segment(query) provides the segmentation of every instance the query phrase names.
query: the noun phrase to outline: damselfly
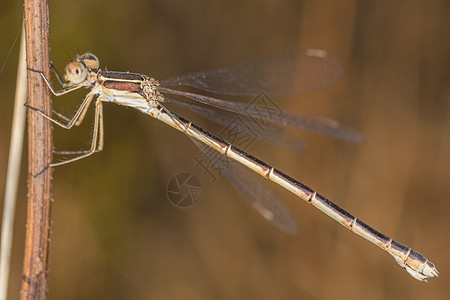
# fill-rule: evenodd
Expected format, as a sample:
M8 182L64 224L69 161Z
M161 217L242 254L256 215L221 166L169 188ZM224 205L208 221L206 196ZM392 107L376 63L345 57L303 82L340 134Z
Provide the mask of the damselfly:
M50 82L41 71L31 70L40 74L54 95L59 96L84 87L91 89L74 115L70 120L63 117L67 123L55 119L34 108L37 112L61 127L68 129L82 122L90 104L96 96L94 126L90 150L70 153L78 155L68 160L51 163L50 167L61 165L86 157L103 149L103 102L110 102L134 108L163 122L187 135L204 150L206 146L215 150L223 156L237 162L281 186L317 208L350 230L383 249L393 256L397 263L416 279L423 281L430 277L438 276L436 266L415 250L401 244L376 230L310 188L267 164L203 129L166 108L166 102L189 108L216 121L222 120L218 114L214 114L206 107L173 99L166 94L182 96L200 103L242 115L257 115L265 121L280 125L286 125L318 132L342 139L357 141L361 139L355 131L344 127L337 122L323 118L301 116L286 112L279 115L259 115L256 109L243 103L220 100L215 98L172 88L176 86L185 86L213 93L236 96L254 96L263 90L271 96L293 95L322 88L334 82L341 76L343 68L339 61L321 50L311 49L289 54L246 63L223 69L191 73L160 81L145 75L123 72L112 72L99 69L99 59L91 53L85 53L67 65L65 70L64 83L54 68L55 73L64 90L55 91ZM228 170L225 174L249 200L258 211L267 219L288 232L296 233L296 225L283 205L271 194L263 192L258 187L242 182L253 180Z

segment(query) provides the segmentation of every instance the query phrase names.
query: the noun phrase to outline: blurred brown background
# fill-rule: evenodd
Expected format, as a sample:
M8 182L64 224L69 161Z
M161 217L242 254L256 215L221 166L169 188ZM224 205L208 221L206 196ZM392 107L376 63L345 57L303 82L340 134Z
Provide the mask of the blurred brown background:
M300 234L293 237L281 232L254 212L224 178L213 183L196 168L192 157L199 151L185 136L141 113L113 105L105 105L105 150L85 160L57 168L54 173L54 198L48 299L406 299L443 299L448 292L450 268L448 255L450 247L450 128L449 124L450 8L447 0L359 1L257 1L253 0L235 1L52 1L50 8L52 59L58 69L63 70L69 55L91 50L109 70L133 71L164 78L187 72L222 67L252 59L305 48L321 48L339 58L346 67L346 75L339 83L323 91L277 100L278 104L287 110L330 117L356 128L367 139L360 145L308 133L299 133L309 148L302 154L256 142L247 150L315 189L384 233L422 253L436 265L442 276L425 284L414 280L386 253L350 232L317 210L272 184L267 184L287 206L299 224ZM3 198L18 51L16 43L0 77L0 192ZM192 172L200 179L203 187L202 199L195 207L183 210L175 208L166 198L167 184L171 177L182 171ZM20 288L26 207L26 167L24 162L17 211L9 299L16 299ZM0 65L4 62L21 25L22 3L17 1L0 1ZM60 149L81 149L87 146L92 127L87 119L84 125L71 131L55 128L55 148ZM54 100L54 108L67 114L73 113L86 91L81 91ZM216 133L222 129L188 112L187 117Z

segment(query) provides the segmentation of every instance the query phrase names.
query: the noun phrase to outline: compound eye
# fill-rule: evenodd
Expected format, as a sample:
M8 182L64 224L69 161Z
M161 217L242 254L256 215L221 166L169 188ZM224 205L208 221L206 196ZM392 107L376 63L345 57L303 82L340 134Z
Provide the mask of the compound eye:
M87 75L86 68L81 62L77 61L72 61L66 66L65 73L65 80L69 82L74 84L78 84L84 81L85 80Z
M99 61L97 57L94 54L90 53L84 53L84 54L78 57L77 60L78 61L83 61L85 64L87 68L96 69L100 68L99 67Z

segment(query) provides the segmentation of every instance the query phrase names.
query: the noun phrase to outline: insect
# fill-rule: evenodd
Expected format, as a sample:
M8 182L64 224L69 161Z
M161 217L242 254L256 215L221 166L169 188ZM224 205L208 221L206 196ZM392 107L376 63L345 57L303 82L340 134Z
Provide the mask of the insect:
M339 61L322 50L311 49L250 62L222 69L191 73L160 81L146 75L124 72L116 72L101 70L98 58L90 52L80 55L66 66L63 82L57 72L53 69L64 89L56 92L42 71L30 70L39 73L55 96L60 96L81 88L91 88L71 120L66 119L67 124L55 119L34 108L29 107L61 127L68 129L82 122L91 103L95 103L94 129L90 149L86 151L74 152L77 156L67 160L51 163L50 168L84 158L103 149L103 102L110 102L134 108L184 133L203 149L207 147L213 149L223 156L244 166L279 185L314 206L345 227L391 254L399 265L415 278L424 282L428 278L438 276L438 272L434 264L416 251L388 237L365 223L312 189L271 166L196 125L166 108L166 103L171 103L181 106L185 106L204 115L208 115L211 111L202 106L173 99L169 95L183 96L199 103L243 115L257 115L257 110L242 103L226 101L173 88L180 86L188 86L208 92L236 96L253 96L263 90L274 96L279 96L302 93L327 86L339 78L343 69ZM245 194L256 209L267 219L286 231L296 233L296 226L292 218L277 199L264 193L259 192L257 188L241 183L244 177L227 170L226 176ZM362 138L355 132L334 121L322 118L301 116L286 112L279 115L258 115L265 121L319 132L338 138L357 141ZM219 114L214 114L210 119L220 119Z

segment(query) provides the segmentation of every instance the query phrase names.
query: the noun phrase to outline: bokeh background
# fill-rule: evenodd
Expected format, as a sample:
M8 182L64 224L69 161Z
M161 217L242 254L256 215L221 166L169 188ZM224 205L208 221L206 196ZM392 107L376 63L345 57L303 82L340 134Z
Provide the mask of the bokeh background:
M448 294L450 267L450 124L449 90L450 70L450 8L447 0L355 1L300 1L296 0L190 1L88 1L50 1L52 60L61 71L70 56L89 50L97 54L103 67L113 70L139 72L161 79L187 72L223 67L251 59L307 48L322 48L341 60L347 70L344 78L328 89L300 96L277 99L277 103L287 110L329 117L354 127L365 136L365 143L354 144L304 132L297 133L309 147L305 152L299 153L256 142L247 150L315 189L384 233L422 253L437 265L442 277L425 284L413 279L386 253L342 227L311 206L272 184L267 184L291 211L300 228L299 236L288 236L257 215L224 178L213 182L196 167L193 158L199 152L190 140L174 130L136 111L111 104L105 106L105 150L87 159L57 168L54 173L54 194L48 299L408 299L444 299ZM0 76L0 194L4 189L19 44L12 45L21 28L22 2L0 0L0 64L5 66ZM166 194L168 181L178 172L190 172L200 179L203 190L201 201L191 209L177 209L168 200ZM26 166L24 162L17 211L9 299L16 299L20 288L26 209ZM55 127L55 148L69 150L86 148L92 129L90 118L81 127L68 131ZM81 91L54 100L54 109L71 114L86 92ZM193 114L179 110L192 120L214 132L222 129Z

